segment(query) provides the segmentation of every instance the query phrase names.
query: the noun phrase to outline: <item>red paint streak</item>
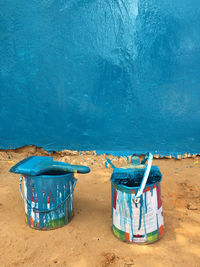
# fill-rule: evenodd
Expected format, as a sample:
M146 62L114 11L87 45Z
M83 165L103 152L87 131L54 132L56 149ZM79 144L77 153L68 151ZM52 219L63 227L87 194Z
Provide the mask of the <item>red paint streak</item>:
M50 192L51 200L52 201L53 201L53 197L52 192Z
M125 232L125 235L126 241L130 242L130 237L129 233Z
M163 225L159 227L159 235L160 237L163 233L164 228Z
M145 236L143 235L135 235L132 237L137 238L143 238Z
M34 202L34 188L32 188L32 202Z
M115 189L113 201L113 208L116 209L117 193L116 187Z
M34 226L34 221L32 217L30 217L30 223L33 228Z
M151 187L149 185L146 189L146 193L147 192L151 190ZM153 189L156 188L156 183L153 188ZM144 189L143 194L145 191Z
M158 183L157 190L157 199L158 205L158 209L162 206L161 193L160 183Z

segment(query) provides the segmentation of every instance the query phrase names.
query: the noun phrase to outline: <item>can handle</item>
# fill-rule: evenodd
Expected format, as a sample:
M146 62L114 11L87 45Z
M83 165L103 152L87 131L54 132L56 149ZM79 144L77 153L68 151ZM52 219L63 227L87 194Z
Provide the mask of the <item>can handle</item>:
M55 207L51 209L45 210L38 210L37 208L33 208L34 213L35 212L42 213L46 213L51 212L62 206L68 199L73 193L77 182L77 179L73 178L73 187L72 192L70 192L66 198L58 205ZM31 205L31 204L29 200L25 198L24 194L23 196L22 188L21 184L24 178L24 176L22 175L20 175L19 185L20 189L20 191L22 198L26 204L27 203L30 207Z
M134 200L135 203L139 203L140 202L140 198L146 185L148 178L151 168L153 157L154 156L150 153L149 153L145 156L145 160L148 157L147 165L145 171L141 184L138 191L133 200Z

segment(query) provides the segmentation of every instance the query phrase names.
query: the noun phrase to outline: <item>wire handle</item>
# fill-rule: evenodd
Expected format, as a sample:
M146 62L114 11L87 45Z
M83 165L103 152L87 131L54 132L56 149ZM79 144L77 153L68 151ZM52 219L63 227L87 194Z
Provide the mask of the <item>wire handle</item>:
M140 198L146 185L148 178L151 168L153 157L154 156L150 153L148 153L146 157L145 155L145 159L146 159L148 155L148 159L147 164L145 171L140 187L136 195L133 200L134 200L135 203L139 203L140 202Z
M31 202L27 199L26 199L24 195L23 196L22 188L21 184L24 178L24 176L22 175L20 175L19 183L20 191L22 198L26 204L27 203L33 210L35 212L42 213L46 213L51 212L62 206L69 198L73 193L77 182L77 179L73 178L73 187L72 192L70 192L68 196L58 205L55 207L51 209L45 210L39 210L36 208L31 207L32 206Z

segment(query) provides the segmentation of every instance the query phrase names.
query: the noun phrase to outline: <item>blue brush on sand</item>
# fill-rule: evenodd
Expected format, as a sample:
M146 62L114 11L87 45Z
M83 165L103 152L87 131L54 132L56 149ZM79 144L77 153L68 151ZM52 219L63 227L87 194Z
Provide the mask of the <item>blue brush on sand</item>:
M90 172L90 168L86 166L74 165L72 165L68 163L56 161L53 160L53 157L33 156L31 156L21 161L14 166L10 169L10 172L23 174L28 175L37 176L35 175L40 175L52 172L75 173L73 172L82 173L88 173Z

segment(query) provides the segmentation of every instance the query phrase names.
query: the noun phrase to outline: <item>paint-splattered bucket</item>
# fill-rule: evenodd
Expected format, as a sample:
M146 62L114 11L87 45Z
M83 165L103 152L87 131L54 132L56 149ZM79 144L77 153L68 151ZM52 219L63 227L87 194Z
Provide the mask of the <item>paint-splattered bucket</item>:
M119 169L115 168L111 177L112 199L112 229L115 236L121 240L131 243L135 243L146 244L151 243L159 239L163 233L163 212L162 208L160 184L162 176L157 166L151 166L153 157L153 155L149 153L147 165L136 165L126 169L122 168Z
M55 173L49 173L45 175L32 176L20 175L20 191L25 203L25 215L26 221L31 228L42 230L46 230L55 229L63 226L68 223L72 219L74 211L73 202L73 195L74 189L77 181L74 177L72 173L53 172ZM22 180L24 187L24 195L22 192L22 187L21 189Z

